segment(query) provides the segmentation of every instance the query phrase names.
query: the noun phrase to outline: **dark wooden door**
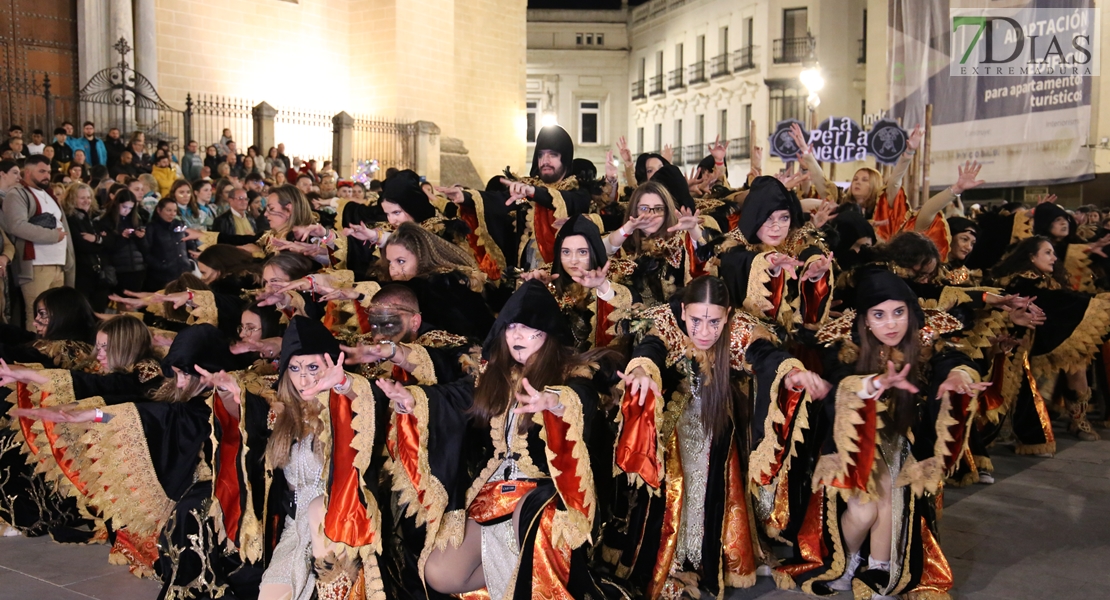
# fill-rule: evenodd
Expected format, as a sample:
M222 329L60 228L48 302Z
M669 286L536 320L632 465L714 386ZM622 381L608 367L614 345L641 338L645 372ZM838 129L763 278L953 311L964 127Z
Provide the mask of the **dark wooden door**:
M25 139L29 139L31 129L43 128L47 140L51 139L52 131L62 120L76 120L76 97L80 86L78 79L77 9L74 0L0 0L0 138L11 124L23 126ZM58 97L54 106L54 123L46 123L46 104L44 100L44 80L48 76L52 95Z

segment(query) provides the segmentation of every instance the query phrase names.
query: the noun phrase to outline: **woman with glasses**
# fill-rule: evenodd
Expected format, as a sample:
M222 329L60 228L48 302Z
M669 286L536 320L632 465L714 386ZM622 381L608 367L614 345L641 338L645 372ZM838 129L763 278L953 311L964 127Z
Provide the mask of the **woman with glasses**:
M36 407L42 392L36 385L6 386L19 381L5 372L7 363L39 364L68 375L72 372L93 373L98 371L97 351L93 344L97 336L95 316L85 296L73 288L61 287L45 291L34 300L34 333L9 325L0 325L0 380L0 399L18 407ZM28 463L21 441L27 433L41 441L46 438L22 427L17 430L6 428L0 431L0 494L12 501L0 503L0 530L4 524L14 527L5 530L5 535L37 536L56 531L58 539L78 542L87 541L87 536L71 537L72 528L85 525L74 501L55 491L43 474L33 472L39 461Z
M667 302L674 293L695 278L708 273L706 261L700 258L697 251L713 235L702 227L698 212L689 208L676 209L673 197L666 187L656 181L649 181L638 186L629 199L628 210L629 216L624 225L606 237L607 250L611 256L635 261L636 267L631 277L631 288L638 293L646 305L651 306Z
M827 209L807 221L797 196L775 177L761 176L753 179L743 206L738 227L718 240L719 275L727 282L734 305L759 318L782 335L789 335L805 327L816 328L827 319L835 282L831 255L819 230L830 214ZM820 361L806 361L812 367L816 367Z

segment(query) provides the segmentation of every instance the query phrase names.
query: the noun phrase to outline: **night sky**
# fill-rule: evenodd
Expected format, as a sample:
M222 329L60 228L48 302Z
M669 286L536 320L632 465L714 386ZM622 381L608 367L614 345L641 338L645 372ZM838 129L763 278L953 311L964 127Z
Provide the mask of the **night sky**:
M621 0L528 0L528 8L545 9L619 9L621 6ZM629 5L634 6L641 4L647 0L630 0Z

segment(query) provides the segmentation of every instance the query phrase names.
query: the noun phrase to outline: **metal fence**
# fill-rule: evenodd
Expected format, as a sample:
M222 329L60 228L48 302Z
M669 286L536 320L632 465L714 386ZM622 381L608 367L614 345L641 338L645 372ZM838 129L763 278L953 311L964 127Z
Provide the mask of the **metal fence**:
M284 106L278 106L274 126L275 141L285 142L287 149L286 154L292 159L298 158L304 161L317 160L319 168L325 160L331 160L333 149L333 127L332 118L338 111L324 111Z
M60 98L52 94L49 74L44 71L17 69L6 69L0 77L0 121L8 125L18 125L24 128L24 139L29 141L31 130L42 129L47 143L51 143L53 129L63 121L77 121L77 108L72 98Z
M197 141L201 149L220 142L225 129L230 130L230 139L236 141L238 152L245 154L248 147L253 144L254 135L252 109L259 103L250 99L209 94L197 93L195 101L191 93L186 96L186 114L190 115L191 126L190 130L191 138ZM259 148L259 154L264 157L268 148Z
M354 118L353 133L353 158L355 162L355 172L359 162L377 160L379 168L382 172L391 167L400 169L415 168L415 154L417 130L415 124L397 120L390 120L355 114Z

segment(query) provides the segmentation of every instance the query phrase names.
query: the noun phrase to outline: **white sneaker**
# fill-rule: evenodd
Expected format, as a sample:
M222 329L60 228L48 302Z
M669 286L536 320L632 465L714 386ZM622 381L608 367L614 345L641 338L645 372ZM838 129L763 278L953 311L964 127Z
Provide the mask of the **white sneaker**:
M758 576L764 577L768 577L772 576L772 571L769 565L764 564L757 567L756 574Z
M989 485L995 483L995 479L990 472L984 472L980 471L979 474L979 483Z
M839 578L829 583L828 587L833 590L838 591L848 591L852 590L852 581L861 561L861 555L857 552L852 555L843 575Z
M23 534L17 529L8 525L4 524L0 524L0 534L4 537L17 537Z

